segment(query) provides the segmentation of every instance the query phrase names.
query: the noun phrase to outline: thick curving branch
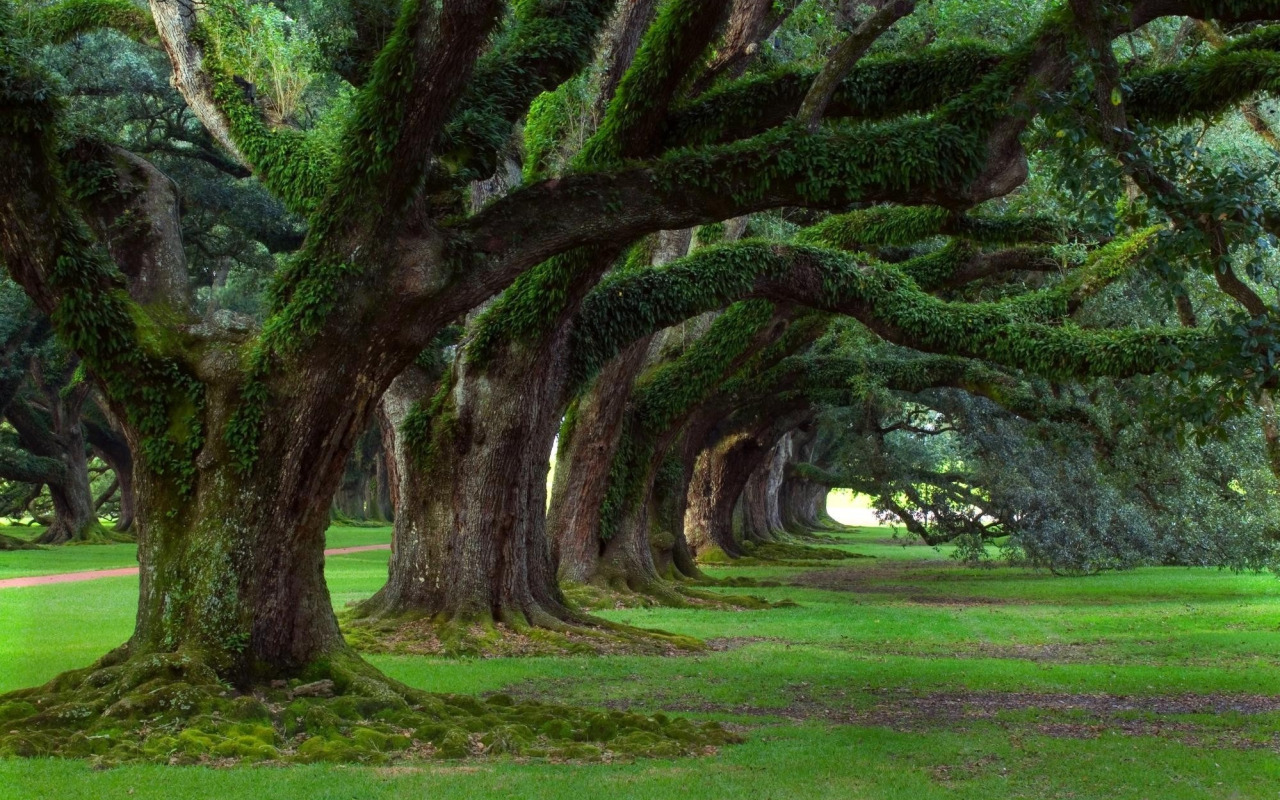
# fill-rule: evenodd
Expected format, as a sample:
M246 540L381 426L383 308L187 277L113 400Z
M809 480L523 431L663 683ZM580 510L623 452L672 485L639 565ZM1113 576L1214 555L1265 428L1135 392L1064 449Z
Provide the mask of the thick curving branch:
M149 14L130 0L65 0L56 3L31 9L29 19L36 39L44 43L57 44L69 41L80 35L104 29L114 30L137 41L151 43L156 41L156 29Z
M1087 330L1041 321L1066 319L1083 300L1126 272L1151 236L1145 239L1109 245L1057 287L998 303L949 303L927 294L899 270L883 265L868 268L843 252L754 241L703 250L670 266L606 283L583 305L574 334L574 366L578 379L586 379L626 343L648 332L738 299L755 297L794 303L854 317L888 341L924 351L977 358L1047 376L1105 375L1119 377L1174 368L1188 349L1203 343L1204 332L1177 330Z

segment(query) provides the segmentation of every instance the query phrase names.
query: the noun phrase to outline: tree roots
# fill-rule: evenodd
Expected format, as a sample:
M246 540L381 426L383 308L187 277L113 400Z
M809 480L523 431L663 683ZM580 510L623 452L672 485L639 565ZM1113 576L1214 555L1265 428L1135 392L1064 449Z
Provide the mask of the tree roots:
M504 657L570 655L619 655L624 654L675 655L706 650L706 645L698 639L658 630L638 628L584 615L580 623L559 622L554 626L504 623L488 618L468 620L410 613L344 621L343 628L348 644L361 652L474 657Z
M114 530L106 527L96 520L86 525L80 531L73 531L70 527L55 520L54 524L36 539L36 543L44 545L79 545L132 543L137 541L135 533Z
M394 682L347 652L313 666L298 679L272 682L242 692L227 685L198 657L172 652L125 659L122 648L88 669L63 674L45 686L0 696L0 756L59 756L88 758L101 765L135 762L224 765L255 761L384 763L395 760L510 755L537 758L582 760L693 755L739 740L717 724L617 712L603 712L538 702L517 702L501 694L482 700L467 696L429 694Z
M26 550L33 549L41 549L38 544L4 534L0 534L0 551Z
M874 558L873 556L850 552L830 547L817 547L793 543L777 542L758 544L751 542L742 542L741 546L745 555L739 558L731 558L718 548L700 553L697 560L700 565L725 566L810 566L816 561L821 561Z

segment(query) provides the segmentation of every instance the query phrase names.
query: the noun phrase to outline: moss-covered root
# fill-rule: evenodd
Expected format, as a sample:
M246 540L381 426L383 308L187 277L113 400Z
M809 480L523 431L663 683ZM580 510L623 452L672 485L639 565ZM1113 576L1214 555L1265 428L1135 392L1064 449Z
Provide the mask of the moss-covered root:
M86 545L132 543L137 541L135 533L119 531L103 526L99 521L95 520L76 531L57 523L50 527L35 541L39 544L50 545Z
M706 645L701 640L660 630L639 628L592 617L586 623L555 628L496 622L489 619L467 620L445 619L411 613L368 619L346 619L341 624L349 645L362 652L475 657L499 657L577 655L618 655L622 654L673 655L705 651Z
M822 561L868 558L875 558L871 556L828 547L819 547L783 542L774 542L758 544L749 541L740 543L744 553L744 557L734 558L730 557L717 547L699 553L697 560L700 565L731 566L757 566L761 565L782 566L805 566Z
M790 601L775 603L760 597L707 591L702 587L750 587L762 585L752 581L732 582L703 577L696 582L671 581L665 592L654 594L591 584L570 584L561 587L567 598L581 609L589 611L630 608L675 607L720 610L738 610L761 609L791 605Z
M37 544L15 537L0 533L0 551L24 550L29 549L41 549Z
M617 712L602 712L537 702L515 702L505 695L487 698L430 694L391 681L360 660L351 656L315 667L301 678L240 692L227 687L201 660L181 654L155 654L114 663L112 655L93 667L62 675L46 686L0 696L0 757L84 757L103 765L136 762L218 765L257 761L383 763L399 760L503 755L583 760L694 755L738 739L717 724Z

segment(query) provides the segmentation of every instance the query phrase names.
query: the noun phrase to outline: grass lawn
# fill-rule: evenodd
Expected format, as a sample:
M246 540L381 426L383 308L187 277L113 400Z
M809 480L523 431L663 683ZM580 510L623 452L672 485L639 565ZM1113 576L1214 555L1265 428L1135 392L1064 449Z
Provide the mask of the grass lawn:
M106 545L81 545L53 547L38 550L0 551L0 579L137 566L136 544L110 544ZM335 527L328 529L325 545L329 548L342 548L362 545L389 543L391 528ZM30 541L43 529L37 526L3 526L0 531Z
M956 567L937 549L893 543L888 528L842 534L839 547L877 558L794 567L724 567L714 574L751 576L783 585L746 591L799 604L762 611L621 609L605 612L611 619L703 637L714 649L689 657L586 657L471 660L383 656L372 659L386 672L416 686L448 692L506 692L584 705L675 713L730 722L747 740L706 758L616 764L545 764L500 759L368 767L122 768L100 771L74 761L0 761L0 797L271 798L671 798L1280 798L1280 582L1274 577L1195 569L1153 568L1087 578L1063 578L1011 568L973 570ZM132 623L136 578L0 591L0 691L44 681L63 669L85 665L128 636ZM386 551L329 558L327 573L336 606L370 595L385 578ZM64 551L0 553L0 576L62 571L46 562ZM387 540L387 530L334 529L331 548ZM76 549L114 552L132 559L128 546Z

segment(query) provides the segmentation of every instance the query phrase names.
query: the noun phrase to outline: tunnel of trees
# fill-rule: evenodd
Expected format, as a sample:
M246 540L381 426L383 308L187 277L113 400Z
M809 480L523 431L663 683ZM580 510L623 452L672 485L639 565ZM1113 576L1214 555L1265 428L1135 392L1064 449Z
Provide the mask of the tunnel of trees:
M91 667L0 699L0 753L158 758L169 744L151 722L167 717L207 728L265 720L339 761L353 744L331 732L324 714L394 721L450 753L466 754L466 732L544 725L557 714L576 726L606 725L587 711L435 696L388 679L355 650L521 633L543 640L687 644L687 637L606 623L573 599L595 593L668 606L716 602L699 564L718 559L799 558L833 525L824 503L833 487L870 495L877 511L926 543L953 542L971 563L998 556L1072 574L1154 563L1264 568L1276 560L1280 432L1272 401L1277 352L1275 137L1260 99L1280 86L1280 3L1275 0L1081 0L1019 4L995 35L974 39L973 23L912 0L846 3L787 0L278 0L55 0L0 0L0 253L10 278L0 289L0 513L48 522L43 544L137 537L141 579L134 636ZM395 524L387 585L338 620L323 576L324 531L331 522ZM718 726L615 714L604 733L640 753L670 754L733 738ZM538 728L560 754L574 753L569 728Z

